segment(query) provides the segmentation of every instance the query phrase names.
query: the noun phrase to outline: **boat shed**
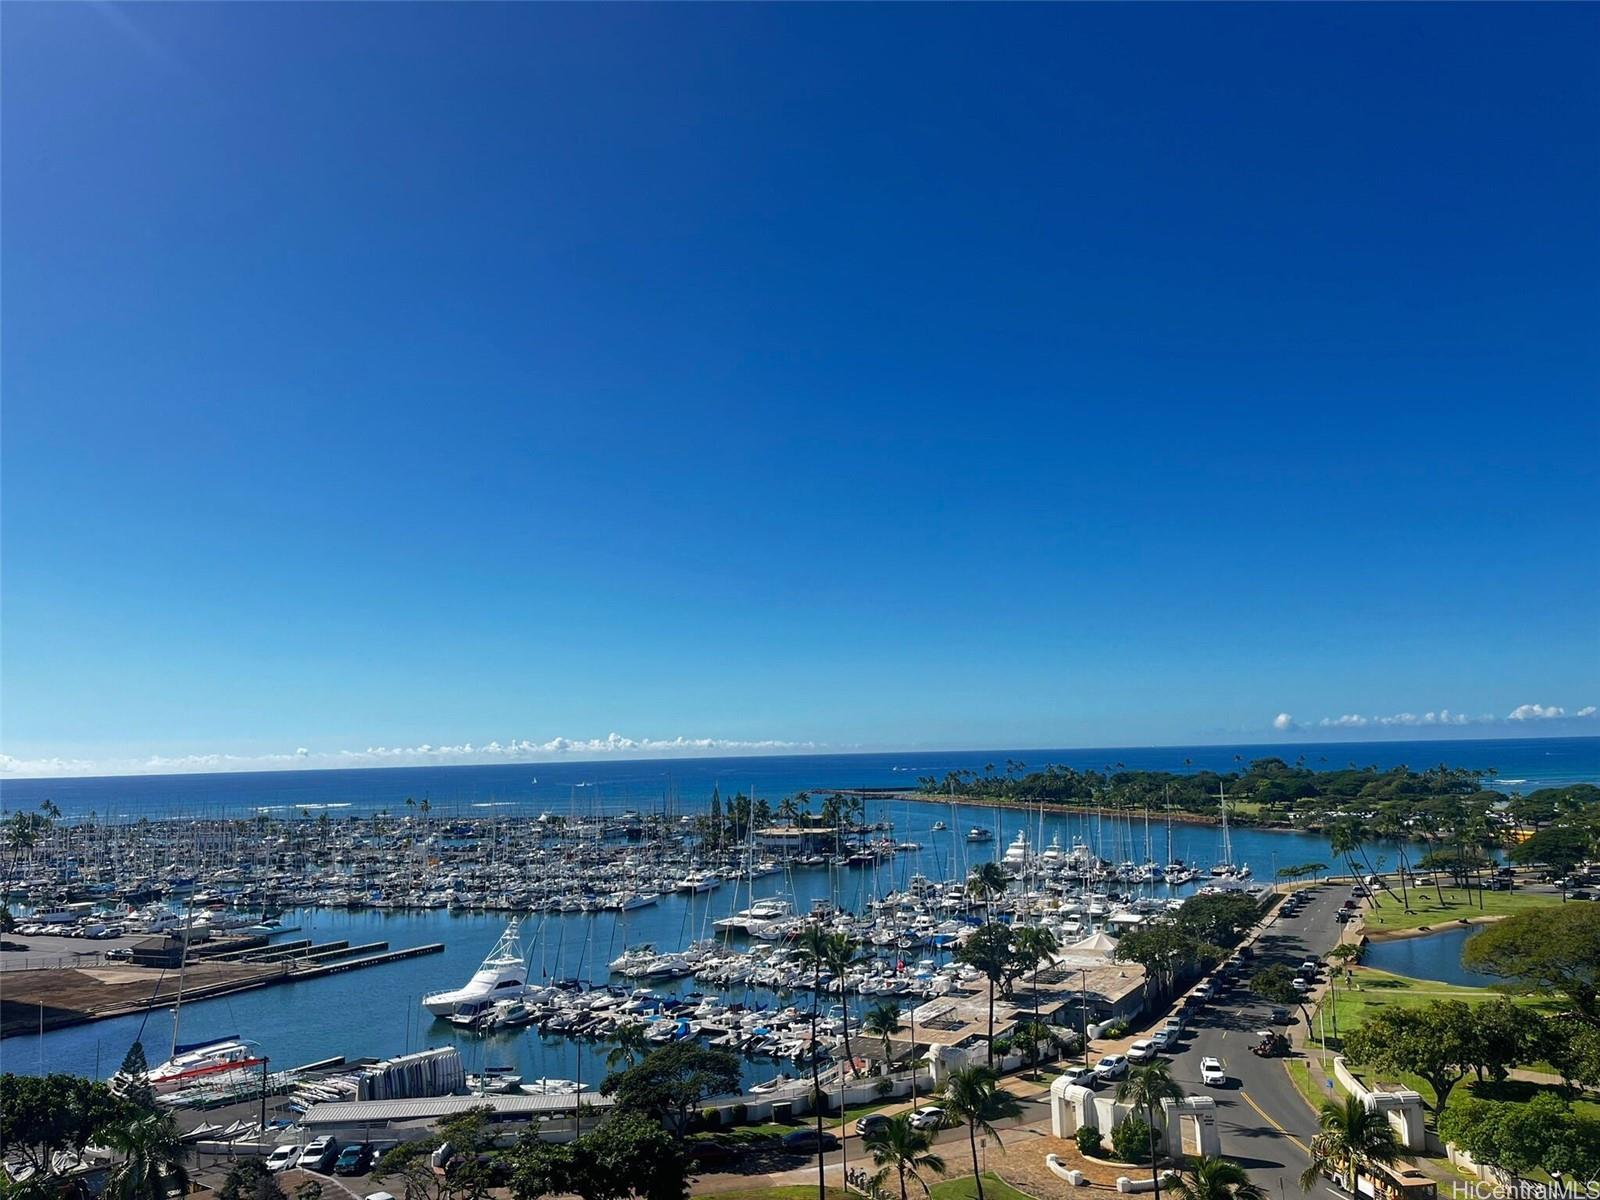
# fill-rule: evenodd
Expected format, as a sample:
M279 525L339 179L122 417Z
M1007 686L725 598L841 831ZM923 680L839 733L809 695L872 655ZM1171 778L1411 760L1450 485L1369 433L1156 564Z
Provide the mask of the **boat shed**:
M439 1122L485 1107L493 1109L492 1125L497 1134L514 1135L534 1126L547 1139L560 1142L575 1136L575 1111L580 1098L585 1111L607 1111L616 1104L612 1098L591 1092L552 1095L498 1094L387 1100L322 1102L309 1107L297 1123L310 1136L331 1135L343 1142L353 1141L400 1142L427 1137Z

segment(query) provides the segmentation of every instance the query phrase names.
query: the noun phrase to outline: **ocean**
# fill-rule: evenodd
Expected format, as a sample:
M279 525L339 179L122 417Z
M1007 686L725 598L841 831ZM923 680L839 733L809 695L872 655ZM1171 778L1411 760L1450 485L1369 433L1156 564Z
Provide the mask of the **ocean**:
M67 819L130 820L184 816L241 816L259 812L325 811L405 813L405 799L428 800L435 815L480 815L497 808L511 813L620 811L628 808L698 810L717 786L725 796L742 791L775 801L796 791L847 788L913 788L920 777L1018 760L1035 769L1053 763L1086 771L1121 764L1130 769L1182 771L1193 768L1225 772L1253 759L1274 756L1315 768L1346 764L1425 767L1439 764L1497 770L1494 787L1520 791L1579 782L1600 782L1600 737L1571 738L1040 749L923 751L887 753L499 763L488 765L0 780L0 815L52 800Z

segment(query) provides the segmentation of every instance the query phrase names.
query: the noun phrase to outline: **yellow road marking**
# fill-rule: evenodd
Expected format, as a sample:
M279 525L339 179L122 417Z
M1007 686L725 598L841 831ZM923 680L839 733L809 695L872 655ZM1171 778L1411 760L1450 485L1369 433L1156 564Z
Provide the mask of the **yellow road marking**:
M1301 1139L1291 1134L1276 1120L1257 1104L1247 1092L1241 1088L1240 1095L1252 1109L1274 1128L1298 1146L1304 1152L1309 1153L1308 1147Z

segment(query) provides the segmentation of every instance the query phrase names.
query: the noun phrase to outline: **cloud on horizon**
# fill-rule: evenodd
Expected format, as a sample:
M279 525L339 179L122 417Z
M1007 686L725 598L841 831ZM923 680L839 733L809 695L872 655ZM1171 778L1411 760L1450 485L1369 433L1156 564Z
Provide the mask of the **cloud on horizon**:
M1354 713L1323 717L1312 723L1300 723L1289 712L1279 712L1270 723L1273 730L1279 732L1306 732L1318 730L1346 730L1400 728L1458 728L1476 726L1505 726L1510 724L1562 720L1588 720L1600 715L1596 705L1587 705L1570 714L1561 705L1520 704L1503 717L1492 714L1471 715L1443 708L1420 713L1404 712L1386 715L1369 715Z
M822 748L816 743L772 739L746 740L703 737L633 738L613 732L602 738L576 739L557 737L542 741L524 739L437 745L427 743L408 747L371 746L363 750L318 751L301 745L292 752L249 755L213 753L95 761L57 757L26 759L0 753L0 777L26 778L107 775L164 774L427 765L480 765L501 762L541 762L576 756L659 757L803 752Z

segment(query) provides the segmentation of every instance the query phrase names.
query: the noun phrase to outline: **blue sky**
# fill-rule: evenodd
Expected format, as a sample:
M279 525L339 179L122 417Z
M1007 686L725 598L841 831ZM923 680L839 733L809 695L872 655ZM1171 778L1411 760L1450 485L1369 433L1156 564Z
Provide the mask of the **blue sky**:
M240 765L368 748L623 738L707 740L707 748L1122 744L1206 740L1350 730L1600 731L1597 504L1600 133L1595 6L674 7L293 5L4 6L3 750L12 774L224 755Z

